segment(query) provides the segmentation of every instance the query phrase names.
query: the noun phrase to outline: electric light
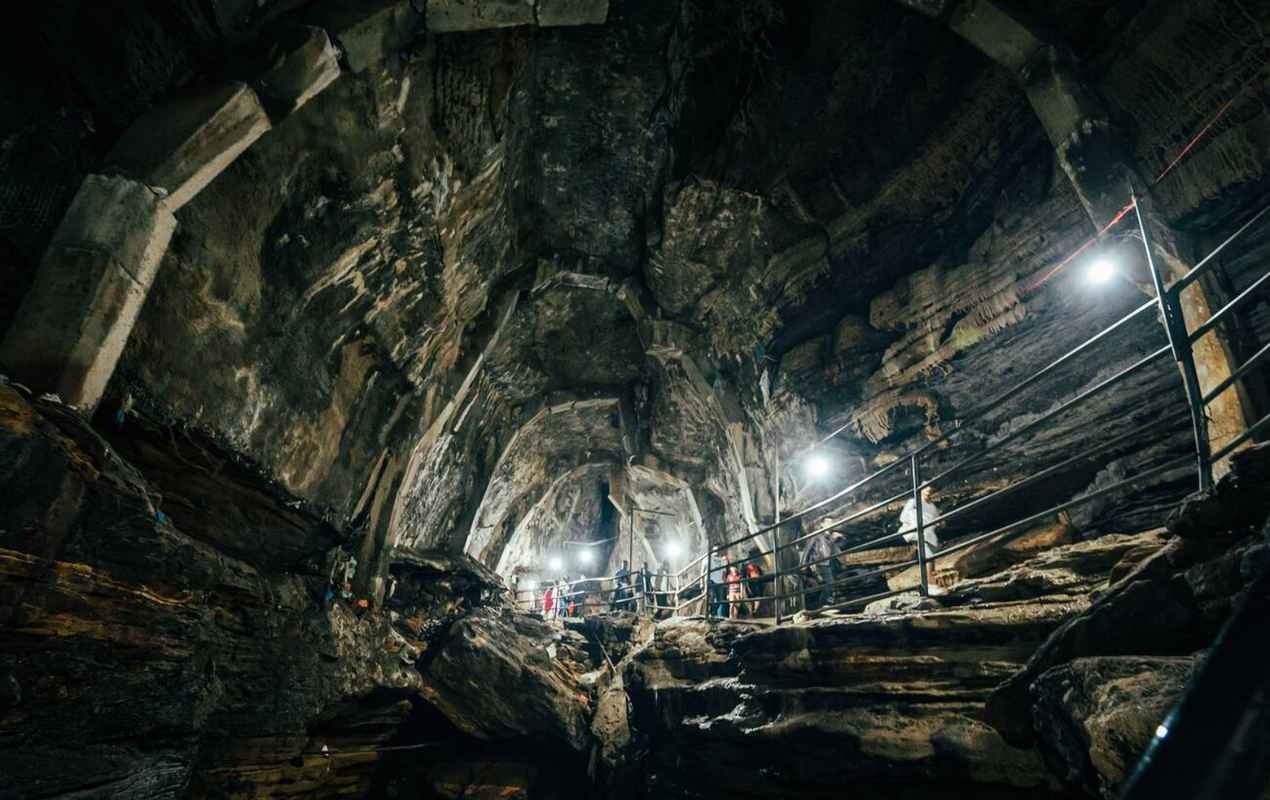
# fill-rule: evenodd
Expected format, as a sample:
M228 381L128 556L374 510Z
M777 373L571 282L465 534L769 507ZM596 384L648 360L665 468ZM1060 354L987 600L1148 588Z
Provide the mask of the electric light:
M805 466L808 477L814 480L822 478L828 475L831 469L831 465L829 460L824 454L818 453L813 453L806 460Z
M1086 273L1087 280L1094 285L1103 285L1110 281L1116 274L1116 268L1114 263L1109 258L1103 257L1097 259L1087 268Z
M548 567L552 572L557 573L563 568L563 560L558 556L552 556L548 561Z
M578 560L580 564L589 565L594 561L594 554L593 550L589 548L585 548L578 552Z
M670 539L665 542L663 547L666 557L670 559L674 559L678 557L681 551L681 545L679 541L674 539Z

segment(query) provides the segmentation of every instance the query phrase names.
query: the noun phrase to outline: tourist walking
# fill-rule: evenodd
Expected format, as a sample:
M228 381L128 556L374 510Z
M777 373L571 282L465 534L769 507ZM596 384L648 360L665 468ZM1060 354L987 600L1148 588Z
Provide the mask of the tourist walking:
M936 530L939 524L930 524L939 517L940 512L931 500L931 486L926 486L921 489L922 513L922 537L926 546L925 551L926 558L932 558L940 544ZM901 511L899 532L903 534L904 541L910 543L916 543L918 538L917 529L916 499L910 498Z

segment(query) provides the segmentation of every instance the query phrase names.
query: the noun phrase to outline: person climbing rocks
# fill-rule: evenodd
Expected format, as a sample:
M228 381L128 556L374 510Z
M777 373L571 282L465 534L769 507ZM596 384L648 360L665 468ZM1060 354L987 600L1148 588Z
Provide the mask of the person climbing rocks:
M742 601L744 597L744 584L742 580L741 572L737 565L728 562L725 573L724 581L726 585L728 601L727 605L728 611L727 616L731 619L736 619L739 615Z
M925 545L925 554L928 559L934 557L940 543L937 533L938 524L930 524L930 520L938 519L940 512L931 500L932 490L930 486L926 486L921 489L922 511L922 535ZM910 498L902 509L899 522L899 532L903 533L904 542L916 543L918 538L916 503L915 499Z

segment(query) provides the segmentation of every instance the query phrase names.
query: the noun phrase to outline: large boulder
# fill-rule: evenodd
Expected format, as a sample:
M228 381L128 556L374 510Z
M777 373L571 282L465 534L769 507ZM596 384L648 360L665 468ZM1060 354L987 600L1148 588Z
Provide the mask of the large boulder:
M1027 788L1045 796L1047 776L1039 755L1033 750L1012 748L981 720L983 703L992 687L1012 671L1070 611L1068 606L1039 604L820 620L803 625L764 629L742 624L676 619L659 625L653 640L629 659L623 675L630 698L633 736L646 747L645 773L658 789L687 796L707 796L734 791L750 796L788 797L796 794L839 791L846 784L867 792L900 785L930 791L978 789L986 794ZM761 781L752 780L754 765L760 765Z
M1113 799L1179 695L1196 663L1195 657L1122 656L1116 657L1081 658L1044 672L1031 686L1034 725L1041 750L1052 770L1067 784L1093 794Z
M571 750L584 751L589 745L590 696L581 688L581 676L593 669L580 634L560 630L537 618L509 609L475 613L456 622L440 646L427 653L421 667L423 674L422 695L464 733L485 740L525 737L550 740Z

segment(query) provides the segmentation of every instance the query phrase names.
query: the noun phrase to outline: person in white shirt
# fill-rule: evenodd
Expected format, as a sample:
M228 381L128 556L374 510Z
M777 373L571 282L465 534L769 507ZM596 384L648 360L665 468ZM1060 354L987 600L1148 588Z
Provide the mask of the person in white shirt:
M932 525L930 521L937 519L940 514L939 510L931 501L931 486L926 486L921 490L923 528L922 533L926 548L926 554L927 558L933 557L940 544L936 530L939 524ZM909 543L916 543L918 539L916 501L911 497L901 511L899 531L903 532L903 540Z

